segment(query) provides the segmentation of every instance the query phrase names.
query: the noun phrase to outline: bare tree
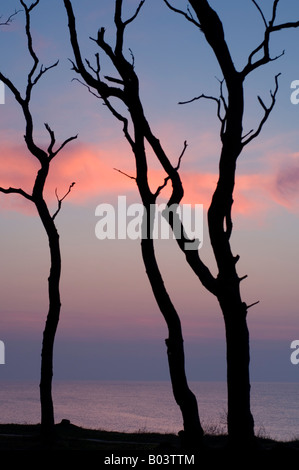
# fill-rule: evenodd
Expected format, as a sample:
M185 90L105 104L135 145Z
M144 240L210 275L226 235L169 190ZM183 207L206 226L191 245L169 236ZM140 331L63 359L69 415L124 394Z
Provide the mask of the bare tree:
M142 0L133 16L124 22L122 18L122 0L115 0L115 10L116 40L114 50L105 40L105 30L101 27L95 40L99 47L111 61L119 78L108 76L102 77L101 72L99 52L95 56L94 66L87 60L83 62L77 37L75 18L70 0L63 0L67 12L70 38L75 58L73 69L83 78L85 86L98 97L101 97L104 103L110 111L123 125L123 132L135 156L136 176L125 175L135 180L139 191L144 208L142 227L141 249L145 269L154 295L161 312L167 324L169 336L166 340L169 369L174 397L181 411L184 425L184 430L181 434L183 445L192 447L200 445L203 433L199 417L196 398L190 389L186 378L183 336L180 318L169 296L159 269L155 253L153 238L154 215L156 202L161 192L171 177L173 184L173 192L168 201L169 207L178 197L178 193L183 196L183 189L178 172L180 163L187 146L186 142L177 163L176 169L172 167L158 139L152 132L149 124L145 116L139 92L139 81L134 69L134 60L133 55L128 62L123 53L123 46L125 29L137 16L144 3ZM149 188L147 158L145 147L146 141L150 146L164 167L167 167L168 175L160 186L154 192ZM110 98L116 98L128 108L128 118L120 113L112 103ZM128 129L132 125L132 132Z
M228 430L231 441L236 442L242 441L252 442L254 438L254 422L250 406L250 383L249 366L250 358L249 335L247 323L247 312L256 302L249 305L242 300L240 290L240 283L247 276L239 277L236 267L240 255L234 256L230 241L233 227L232 218L232 210L237 160L244 147L260 134L275 104L278 90L278 74L274 78L275 88L270 94L270 104L266 105L262 98L258 96L263 115L256 128L245 134L243 133L244 85L246 77L260 67L278 58L270 55L270 37L273 32L288 28L299 27L298 21L275 25L279 0L274 0L272 7L272 16L268 22L256 1L252 0L253 5L257 9L265 27L263 39L246 59L246 64L241 71L236 70L230 51L226 42L222 24L217 14L210 6L207 0L189 0L195 14L188 8L186 12L173 7L169 1L164 0L168 7L180 14L201 30L213 50L223 74L223 79L220 83L220 97L208 96L204 94L189 100L212 99L217 105L217 115L220 121L220 134L222 145L219 166L219 179L208 212L208 222L210 239L218 269L218 276L213 276L209 268L201 259L195 244L194 249L190 249L190 242L182 225L177 238L178 245L185 255L187 261L204 287L218 299L225 321L227 349L228 419ZM75 22L70 0L63 0L68 13L71 40L75 57L74 70L81 75L85 83L99 94L108 108L123 124L124 133L134 152L136 163L136 181L145 207L148 199L154 202L147 184L147 158L144 148L144 141L148 143L167 174L164 184L157 188L156 196L170 180L172 185L172 193L167 206L179 205L183 196L183 188L178 171L179 165L173 166L157 137L153 134L144 114L138 91L138 79L134 70L134 61L130 62L123 56L123 39L126 26L136 18L144 2L140 2L134 16L123 23L121 16L122 0L115 0L115 22L117 30L116 44L114 50L105 40L105 30L101 27L95 41L111 60L120 77L102 76L98 53L94 66L82 60L76 34ZM129 132L128 120L113 107L110 100L111 97L120 99L127 107L133 128L134 138ZM178 214L172 211L166 215L172 228L179 226ZM146 264L147 242L142 241L143 258Z
M212 9L207 0L189 0L195 14L188 8L186 12L175 8L169 1L163 0L169 8L182 15L201 30L215 55L223 75L223 79L220 83L220 97L207 96L203 94L187 102L205 98L215 100L217 107L217 114L220 121L220 136L222 145L219 164L219 179L208 212L208 223L210 239L218 269L217 277L212 284L214 289L210 289L202 275L198 276L202 283L217 297L223 314L226 332L227 352L228 416L228 430L230 438L236 441L240 439L251 440L254 436L254 422L250 408L250 388L249 365L250 358L249 335L247 324L247 310L256 303L249 305L242 301L240 291L240 282L248 276L239 277L236 267L239 257L233 255L230 240L233 228L232 217L232 210L237 160L245 146L260 134L275 104L278 87L278 78L280 74L276 75L274 91L270 91L270 105L266 105L262 98L258 96L263 115L255 130L243 134L244 104L244 85L246 77L260 67L281 56L271 58L269 44L271 34L282 29L299 27L299 21L275 25L279 0L273 1L271 18L267 21L256 0L251 0L262 19L265 28L263 39L246 59L246 64L240 72L235 68L233 59L226 41L223 26L216 12ZM186 258L192 268L196 272L198 262L194 263L186 254ZM183 250L185 246L180 242L180 246Z
M36 175L31 194L20 188L11 187L7 188L0 187L0 192L7 194L18 194L30 201L34 204L46 232L48 238L50 254L50 271L48 282L49 308L43 335L41 359L40 396L41 404L41 424L42 434L47 436L54 433L54 410L52 396L53 357L54 341L59 320L61 304L60 295L61 255L60 249L59 236L54 220L60 209L63 200L69 192L74 184L73 182L64 197L58 200L58 208L54 215L50 214L48 206L44 196L44 190L51 162L66 145L78 136L70 137L55 149L56 143L55 133L47 123L45 127L49 135L49 145L46 151L37 144L33 134L34 124L30 105L33 89L46 72L57 66L58 62L46 67L41 65L34 49L30 26L31 12L38 4L40 0L37 0L28 7L24 1L20 0L25 13L25 26L28 50L32 60L33 64L27 76L27 82L24 97L12 81L0 71L0 79L12 93L23 113L26 127L24 137L26 145L31 154L39 163L40 167Z

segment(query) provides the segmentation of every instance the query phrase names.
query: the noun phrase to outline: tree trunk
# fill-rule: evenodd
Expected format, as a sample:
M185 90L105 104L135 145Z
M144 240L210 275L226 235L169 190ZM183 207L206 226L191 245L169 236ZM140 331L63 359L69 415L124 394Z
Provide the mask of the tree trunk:
M49 308L43 335L41 358L40 398L41 406L41 424L42 434L46 436L53 435L55 422L54 417L54 410L52 394L53 363L54 343L56 332L59 320L61 304L60 299L60 292L59 288L61 271L61 258L59 236L53 220L47 209L45 202L41 201L40 203L36 203L37 208L43 224L47 233L50 251L50 273L48 281Z
M236 265L238 258L233 256L229 240L232 230L231 211L234 182L234 164L220 167L220 177L208 212L209 230L211 242L219 270L216 295L220 304L224 319L226 332L227 363L228 421L228 431L230 442L239 446L241 441L245 444L251 445L254 435L254 422L250 408L250 387L249 364L250 360L249 343L249 333L247 325L247 305L242 301L240 291L240 279L237 274ZM223 147L221 164L230 153Z
M202 442L203 432L199 417L197 401L195 396L188 386L185 369L185 361L182 330L179 316L166 290L155 256L153 240L151 236L143 236L141 241L142 255L147 275L151 285L155 298L168 327L169 337L166 341L169 369L174 398L180 409L183 417L184 431L180 433L182 444L185 448L199 448ZM145 222L147 215L151 213L149 207L143 218L143 222ZM149 218L146 222L153 223Z
M227 418L229 439L235 445L243 444L247 445L254 441L254 421L250 409L250 377L249 370L250 356L249 333L246 320L247 306L238 299L234 299L227 295L226 299L220 299L220 305L222 309L225 324L226 338L227 376L228 406L228 414Z
M185 363L183 339L172 333L169 327L169 337L166 341L169 368L174 398L182 413L184 427L184 431L179 433L183 447L187 449L197 449L201 444L204 432L201 426L198 410L197 400L195 396L188 386L185 370Z

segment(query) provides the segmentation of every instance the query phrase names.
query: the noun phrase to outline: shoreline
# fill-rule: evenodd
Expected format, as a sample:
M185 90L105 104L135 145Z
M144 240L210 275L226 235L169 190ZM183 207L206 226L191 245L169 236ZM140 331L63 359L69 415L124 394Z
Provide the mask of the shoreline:
M133 433L125 433L83 428L75 425L66 419L55 425L56 436L51 440L42 440L40 434L40 424L0 424L0 452L7 451L42 451L90 452L97 452L103 456L116 455L178 455L184 452L178 435L143 432ZM299 449L299 440L283 442L257 436L254 448L250 448L250 456L256 455L269 457L288 456L298 455ZM203 441L204 447L197 452L201 456L230 456L236 454L236 449L228 447L228 435L206 434Z

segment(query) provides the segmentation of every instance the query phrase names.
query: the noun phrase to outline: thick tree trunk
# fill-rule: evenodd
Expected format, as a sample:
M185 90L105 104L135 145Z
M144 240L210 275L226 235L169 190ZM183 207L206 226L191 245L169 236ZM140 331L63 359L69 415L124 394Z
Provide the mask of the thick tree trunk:
M60 299L60 292L59 288L61 271L61 258L59 236L53 220L49 213L45 203L42 201L36 204L40 216L48 236L50 252L50 273L48 281L49 308L43 335L41 358L40 396L41 408L41 424L42 434L46 436L53 435L55 422L54 417L54 410L52 394L53 363L54 343L56 332L59 320L61 304Z
M229 240L232 230L231 211L234 182L234 165L220 166L220 178L208 212L209 230L211 242L219 270L216 295L220 304L224 319L226 332L227 363L228 421L228 431L230 442L239 446L241 442L245 445L251 445L254 438L254 422L250 407L250 383L249 364L250 360L249 335L247 324L247 305L242 301L240 291L240 281L236 269L237 258L233 256ZM229 152L223 148L221 163L225 160Z
M227 375L228 409L227 423L230 442L238 446L241 444L247 445L254 441L254 421L250 409L250 375L249 371L250 355L249 333L246 318L247 306L238 299L231 298L228 293L226 298L220 300L220 304L224 318L226 335Z

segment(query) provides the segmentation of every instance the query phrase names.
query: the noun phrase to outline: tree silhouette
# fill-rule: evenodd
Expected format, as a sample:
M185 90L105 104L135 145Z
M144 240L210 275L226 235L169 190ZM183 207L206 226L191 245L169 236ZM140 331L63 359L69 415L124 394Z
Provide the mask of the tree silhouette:
M168 201L170 207L174 201L178 190L183 196L183 190L178 173L181 159L186 149L186 142L179 157L177 167L172 169L168 159L158 139L153 133L145 116L139 92L139 81L134 69L134 58L130 63L123 54L123 46L125 29L137 16L144 2L141 1L134 15L124 22L122 18L122 0L116 0L114 21L116 26L116 41L114 51L105 40L105 29L101 28L95 41L100 48L110 60L120 78L114 78L110 76L101 77L101 71L99 53L95 55L96 61L94 66L87 60L85 65L82 58L77 37L75 19L71 2L64 0L64 4L67 12L71 43L75 58L73 68L83 79L87 87L96 91L96 96L100 96L109 110L123 125L123 132L134 154L136 169L136 177L129 177L135 179L144 208L142 224L141 250L145 268L154 296L167 325L169 337L166 341L169 369L174 397L181 411L184 425L184 432L180 433L183 445L190 447L199 446L203 435L196 399L188 384L186 376L183 337L180 318L169 296L159 269L155 253L153 237L154 217L153 209L160 194L170 178L168 175L154 193L150 188L148 178L147 156L145 146L146 141L162 163L167 166L168 173L175 182L173 186L173 192ZM127 107L129 114L129 119L119 112L112 103L110 98L116 98ZM133 129L132 133L129 129L131 123Z
M256 303L249 305L242 301L240 291L240 282L248 276L239 277L236 268L239 257L233 255L230 240L233 228L232 217L232 210L237 160L245 146L259 135L275 104L278 87L279 74L275 76L275 88L270 93L270 106L266 105L259 95L258 100L264 113L255 130L243 134L244 104L244 86L246 77L260 67L278 58L283 54L272 58L270 54L270 37L272 33L283 29L299 27L299 21L275 24L279 0L275 0L272 5L272 15L268 22L256 0L251 1L260 14L265 27L263 39L246 59L246 65L239 72L235 67L229 48L226 42L223 26L219 17L206 0L189 0L195 15L189 9L185 12L176 8L168 1L164 0L165 4L172 10L180 14L201 30L206 40L212 49L223 74L223 79L220 83L220 97L213 97L202 94L188 102L204 98L214 100L217 105L217 114L220 121L220 136L222 145L219 163L219 177L208 212L208 223L210 239L218 269L217 277L207 284L206 276L198 275L201 281L217 298L223 314L226 332L227 354L228 418L228 430L230 438L234 441L241 439L250 440L254 437L254 422L250 408L250 388L249 365L250 358L249 335L247 324L247 310ZM197 266L186 252L186 258L193 270L199 272ZM180 246L184 251L184 244L180 242Z
M57 66L58 62L46 67L41 65L34 49L30 25L32 11L38 4L40 0L37 0L28 7L24 1L20 0L25 13L25 28L28 48L33 64L27 76L27 82L24 97L12 81L0 72L0 79L12 93L23 113L26 127L24 137L27 148L32 155L39 163L40 167L37 172L31 194L20 188L11 187L7 188L0 187L0 192L7 194L18 194L32 202L36 208L48 238L50 254L50 272L48 280L48 287L49 307L43 336L41 359L40 395L41 407L41 424L42 434L48 436L54 433L54 411L52 393L53 359L54 341L59 320L61 304L60 299L60 289L61 257L59 235L54 220L60 209L63 200L70 191L74 184L72 183L64 197L58 200L58 208L54 215L50 214L48 206L44 196L44 190L51 162L66 145L78 136L74 136L65 140L58 148L54 149L56 142L55 133L47 123L45 127L49 135L49 145L46 151L38 145L33 134L34 124L30 105L33 89L46 72Z

